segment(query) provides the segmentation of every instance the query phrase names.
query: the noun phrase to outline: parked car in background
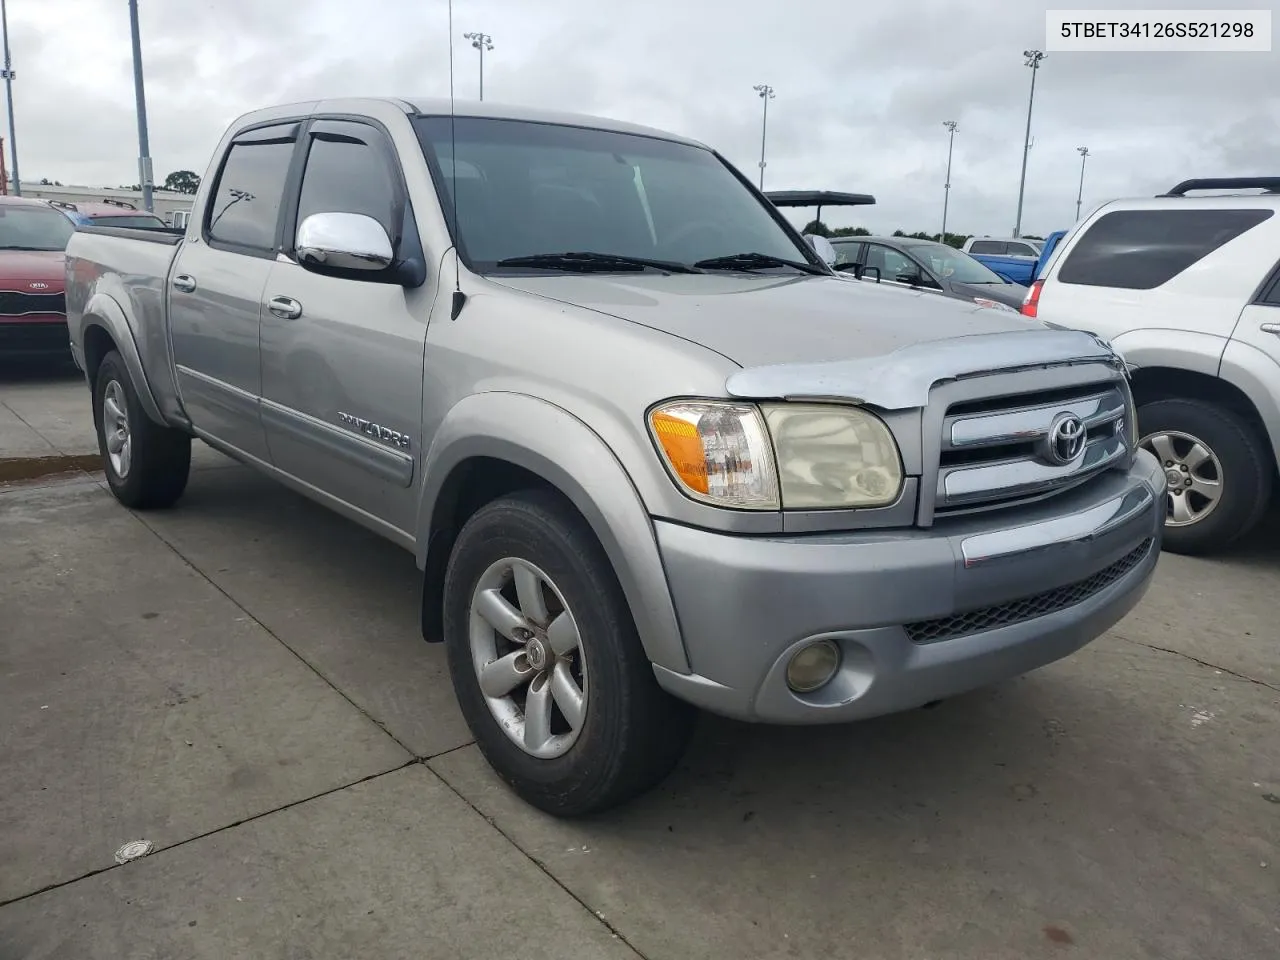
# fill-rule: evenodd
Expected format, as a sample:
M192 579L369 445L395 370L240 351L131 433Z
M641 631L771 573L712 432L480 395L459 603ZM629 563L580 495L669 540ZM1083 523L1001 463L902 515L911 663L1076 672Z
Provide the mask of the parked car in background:
M961 249L965 252L973 255L1022 257L1034 259L1038 257L1043 247L1044 241L1027 238L1009 239L1001 239L986 237L971 237L966 240Z
M947 245L933 241L900 237L833 237L831 242L837 253L836 269L852 271L861 276L874 276L881 282L934 291L948 297L981 304L989 300L1017 311L1021 308L1028 288L1007 281L970 256Z
M51 200L45 201L59 210L76 225L81 226L91 225L151 229L168 229L168 225L160 217L137 209L134 205L125 201L108 199L99 203L75 203Z
M0 195L0 358L23 356L68 356L69 351L64 292L66 278L65 249L75 230L74 225L42 200Z
M1131 400L1121 359L1100 339L969 304L840 279L744 176L710 148L670 133L597 118L481 103L351 99L279 106L239 118L224 136L196 196L189 239L154 230L79 229L69 244L70 320L77 361L86 373L108 488L134 509L173 506L186 487L193 435L413 552L423 573L419 607L424 638L445 643L455 695L484 757L525 800L560 816L600 811L654 786L681 757L697 707L750 721L825 724L904 710L1032 670L1070 654L1107 630L1140 600L1158 563L1163 476L1150 453L1136 451Z
M1005 279L1027 287L1035 278L1036 264L1045 242L1025 238L1008 240L970 237L961 249Z
M1268 507L1280 457L1280 215L1280 177L1189 180L1160 197L1112 201L1097 208L1071 231L1029 291L1023 313L1055 324L1087 330L1110 341L1131 366L1142 445L1156 454L1165 470L1167 487L1166 547L1176 552L1203 553L1223 548L1252 528ZM1219 191L1217 196L1192 195L1207 190Z

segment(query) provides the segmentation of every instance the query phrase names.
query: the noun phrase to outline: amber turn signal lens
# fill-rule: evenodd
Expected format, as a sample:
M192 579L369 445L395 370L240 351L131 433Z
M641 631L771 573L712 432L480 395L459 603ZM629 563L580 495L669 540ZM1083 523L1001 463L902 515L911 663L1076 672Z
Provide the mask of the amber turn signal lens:
M684 484L692 490L706 495L709 491L706 461L702 441L694 424L661 411L655 411L650 417L655 435L673 469Z

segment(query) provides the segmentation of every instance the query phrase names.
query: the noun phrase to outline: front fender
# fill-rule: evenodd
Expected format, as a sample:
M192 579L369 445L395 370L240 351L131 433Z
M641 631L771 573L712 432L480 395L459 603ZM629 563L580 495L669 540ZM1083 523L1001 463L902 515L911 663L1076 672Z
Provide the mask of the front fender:
M142 408L148 417L158 424L166 425L147 378L135 338L123 310L115 299L105 293L97 292L86 303L80 323L79 343L82 351L88 329L93 326L101 326L110 336L123 359Z
M417 557L419 568L425 568L434 512L446 480L457 466L473 457L499 458L530 471L557 487L579 510L604 548L626 597L646 653L652 662L684 675L691 671L651 520L631 479L609 446L588 426L562 408L535 397L510 392L489 392L466 397L450 411L436 433L426 458L417 525Z
M1218 376L1221 360L1228 341L1222 337L1185 330L1144 328L1125 332L1110 340L1111 345L1131 367L1165 367L1190 371L1213 377Z

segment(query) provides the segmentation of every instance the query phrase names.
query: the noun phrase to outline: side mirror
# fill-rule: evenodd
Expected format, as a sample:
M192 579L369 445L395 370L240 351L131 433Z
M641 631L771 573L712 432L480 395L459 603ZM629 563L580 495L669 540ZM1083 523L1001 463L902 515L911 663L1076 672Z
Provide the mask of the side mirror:
M804 238L821 258L829 266L833 266L838 258L834 246L824 237L813 234L805 234Z
M322 270L375 272L387 270L394 262L394 251L386 231L379 222L367 215L341 212L311 214L298 227L295 243L299 263L308 268Z
M900 273L895 276L896 281L914 286L919 285L921 281L921 276L917 273Z
M855 276L859 279L865 279L869 273L874 272L875 283L879 283L881 279L881 272L880 267L868 265L863 265L855 272Z

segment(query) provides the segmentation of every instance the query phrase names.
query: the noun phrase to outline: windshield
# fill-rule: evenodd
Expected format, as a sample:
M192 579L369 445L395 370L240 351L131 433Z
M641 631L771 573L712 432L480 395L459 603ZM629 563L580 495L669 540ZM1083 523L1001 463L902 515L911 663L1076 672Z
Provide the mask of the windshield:
M51 208L36 206L0 205L0 250L63 251L76 228L67 217Z
M698 147L645 136L526 121L459 117L452 125L448 116L416 119L420 141L443 173L442 203L453 204L453 144L456 135L457 171L456 179L457 231L462 254L473 269L489 273L499 261L542 254L586 252L690 264L745 252L812 265L816 259L790 238L766 205L756 198L712 152Z
M144 215L103 215L101 216L94 216L90 218L92 225L115 227L140 228L166 228L164 221L157 217Z
M908 247L913 256L921 262L938 277L962 283L987 284L1003 284L1004 282L998 275L981 263L963 252L941 243L924 243Z

